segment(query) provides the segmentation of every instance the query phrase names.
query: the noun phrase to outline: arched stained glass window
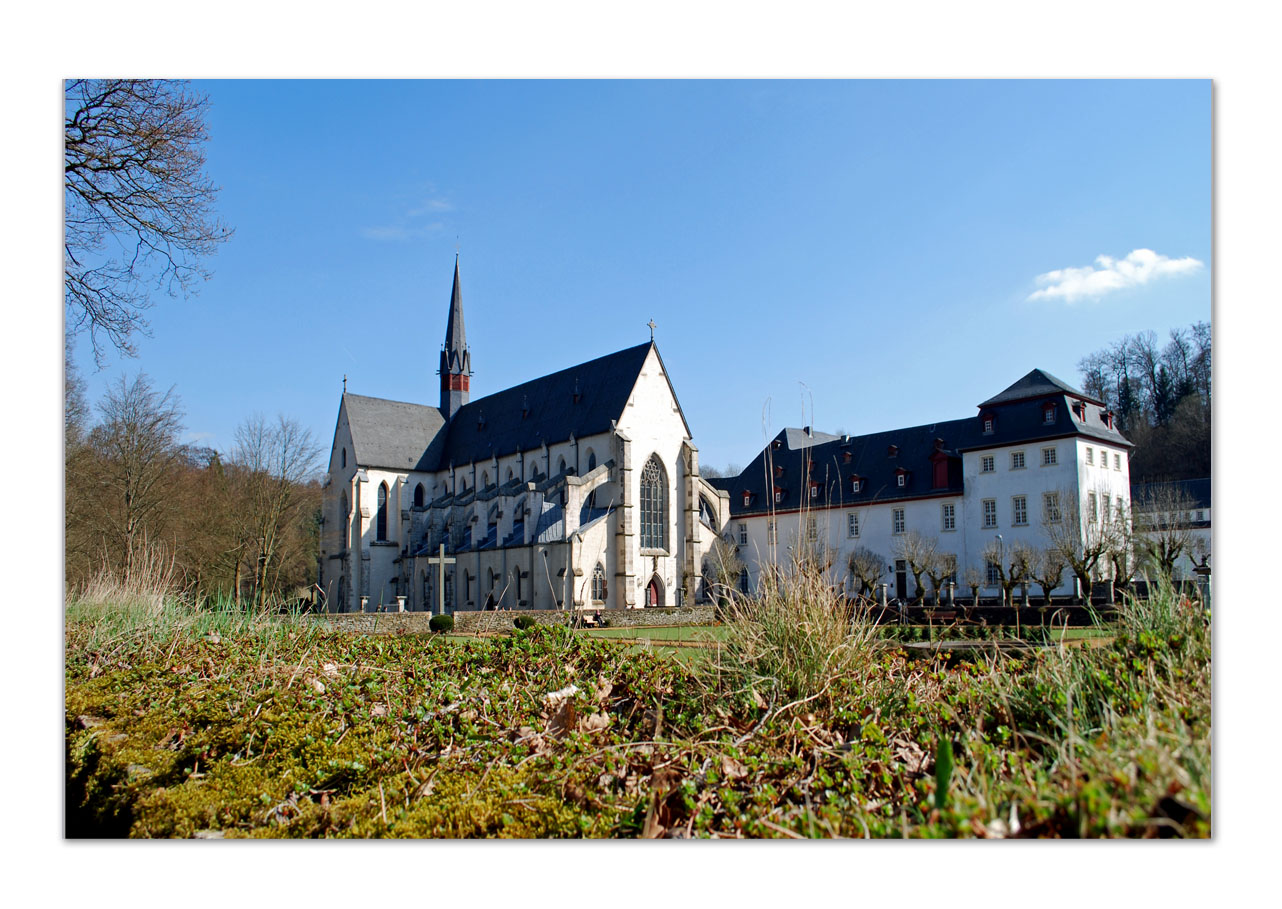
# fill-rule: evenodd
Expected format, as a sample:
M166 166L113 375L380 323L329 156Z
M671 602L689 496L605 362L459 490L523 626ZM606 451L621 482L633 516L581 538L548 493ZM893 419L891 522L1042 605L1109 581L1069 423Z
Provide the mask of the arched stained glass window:
M591 597L594 604L604 604L607 597L607 591L605 571L602 565L599 562L594 569L592 576L591 587Z
M640 546L644 549L666 549L666 534L667 486L666 473L657 455L652 455L645 465L641 475L640 492Z
M381 483L378 490L377 499L376 534L376 540L381 541L386 541L387 537L387 505L388 489L386 483Z

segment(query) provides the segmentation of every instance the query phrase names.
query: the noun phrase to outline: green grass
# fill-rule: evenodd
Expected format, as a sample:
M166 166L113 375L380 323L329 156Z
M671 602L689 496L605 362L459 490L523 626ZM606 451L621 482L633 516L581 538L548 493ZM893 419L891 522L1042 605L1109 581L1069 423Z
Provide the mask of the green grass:
M495 638L339 634L273 615L200 610L170 601L117 608L108 603L76 604L66 614L67 834L145 837L631 837L685 833L700 837L937 837L1210 835L1210 626L1205 614L1158 602L1129 611L1112 639L1090 648L1044 648L1028 655L907 656L893 646L844 646L840 662L790 636L782 617L749 612L717 628L665 627L640 643L601 633L546 627ZM721 650L689 645L700 632L721 638ZM811 629L828 620L821 611L808 616ZM934 763L950 752L950 774Z
M590 637L612 639L629 639L659 641L671 641L705 643L724 640L727 631L721 626L687 626L644 626L584 629L584 633Z

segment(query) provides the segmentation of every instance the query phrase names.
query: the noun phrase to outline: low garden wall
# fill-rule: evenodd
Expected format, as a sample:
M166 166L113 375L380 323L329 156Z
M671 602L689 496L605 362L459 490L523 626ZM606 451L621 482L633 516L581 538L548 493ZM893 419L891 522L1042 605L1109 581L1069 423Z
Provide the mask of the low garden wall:
M423 612L387 613L364 613L313 614L312 620L330 629L343 632L373 634L428 633L431 614ZM628 610L602 610L601 616L604 623L611 627L682 625L712 625L714 612L710 605L688 607L632 609ZM505 610L501 611L459 611L454 614L456 633L481 633L511 631L517 616L529 616L539 625L569 624L575 613L564 611Z

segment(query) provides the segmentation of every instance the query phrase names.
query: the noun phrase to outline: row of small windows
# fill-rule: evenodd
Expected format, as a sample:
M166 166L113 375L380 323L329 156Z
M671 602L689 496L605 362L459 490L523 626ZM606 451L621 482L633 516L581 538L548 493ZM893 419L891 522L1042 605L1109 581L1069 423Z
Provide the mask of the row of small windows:
M1026 465L1026 456L1024 450L1010 452L1010 470L1017 470L1024 469ZM1056 447L1046 447L1041 450L1042 457L1041 462L1042 466L1054 466L1058 464ZM981 457L981 473L995 473L995 456L987 455Z
M1109 466L1109 451L1101 448L1099 452L1099 468L1107 470ZM1092 446L1085 446L1085 462L1087 466L1095 466L1094 450ZM1112 469L1119 472L1121 468L1121 460L1120 453L1112 452Z

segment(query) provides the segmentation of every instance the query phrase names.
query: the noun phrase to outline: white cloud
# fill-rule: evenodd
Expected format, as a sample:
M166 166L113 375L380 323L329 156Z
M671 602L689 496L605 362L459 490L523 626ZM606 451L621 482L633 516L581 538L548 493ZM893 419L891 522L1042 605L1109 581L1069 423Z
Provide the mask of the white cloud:
M430 224L413 228L401 226L386 226L364 227L360 228L360 235L366 239L378 241L402 241L425 238L432 233L444 229L444 224L440 222L435 222Z
M417 217L425 214L452 211L454 207L451 203L443 199L429 199L420 206L412 209L408 213L408 217Z
M1171 259L1144 247L1132 251L1120 261L1104 254L1097 257L1094 266L1072 267L1054 270L1038 276L1035 280L1042 287L1029 295L1028 300L1047 299L1061 299L1070 304L1080 299L1097 299L1110 292L1147 284L1156 278L1189 274L1201 269L1203 262L1190 257Z

